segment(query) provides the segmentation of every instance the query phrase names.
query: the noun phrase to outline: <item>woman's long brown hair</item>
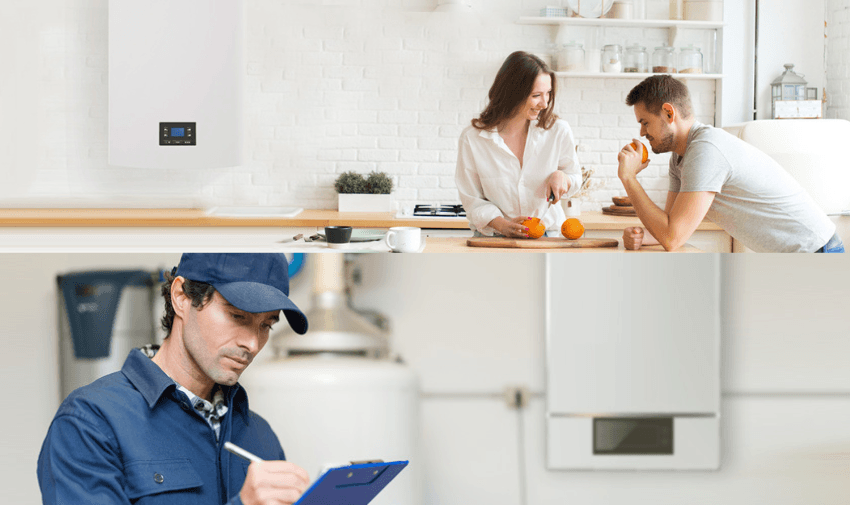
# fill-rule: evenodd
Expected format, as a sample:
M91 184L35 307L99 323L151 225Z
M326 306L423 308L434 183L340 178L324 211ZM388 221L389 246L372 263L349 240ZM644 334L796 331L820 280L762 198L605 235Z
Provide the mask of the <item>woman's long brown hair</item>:
M479 117L472 120L472 125L479 130L489 130L500 127L503 123L512 117L525 102L532 93L535 81L542 72L551 76L552 86L549 103L545 109L541 111L538 117L538 126L548 130L558 118L553 112L556 93L556 79L553 71L538 57L529 53L521 51L516 51L508 56L502 65L488 93L489 103Z

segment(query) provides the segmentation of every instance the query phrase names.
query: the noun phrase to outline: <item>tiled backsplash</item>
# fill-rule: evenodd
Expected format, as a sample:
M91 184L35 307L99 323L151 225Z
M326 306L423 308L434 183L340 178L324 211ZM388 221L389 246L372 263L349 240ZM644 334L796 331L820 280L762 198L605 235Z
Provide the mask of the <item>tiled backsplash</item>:
M827 31L826 64L826 82L828 97L828 107L826 111L826 117L850 120L850 61L847 57L846 49L850 43L850 0L826 0Z
M112 205L149 206L244 205L292 205L307 208L336 208L333 180L343 171L387 171L395 181L394 199L400 203L442 203L459 200L454 182L457 139L461 131L485 106L487 92L498 67L509 52L519 49L540 53L550 52L558 31L554 27L517 24L519 16L535 15L546 2L505 0L475 1L473 14L433 13L434 1L338 0L324 2L257 0L248 1L246 165L228 169L159 171L112 167L107 164L107 0L67 3L64 26L53 26L41 35L43 92L40 108L44 126L39 155L27 189L20 193L26 200L61 206ZM586 207L597 208L624 191L616 176L616 151L639 132L632 111L623 103L626 95L639 79L559 78L556 111L573 126L582 165L594 169L597 186ZM665 29L607 28L600 31L598 44L639 42L651 49L667 38ZM641 177L652 198L663 205L667 187L666 166L668 155L659 155ZM691 80L690 84L699 120L711 123L714 117L715 81ZM647 0L647 17L667 17L666 0ZM697 31L685 31L683 41L701 44L703 35ZM569 36L589 43L588 28L575 28Z

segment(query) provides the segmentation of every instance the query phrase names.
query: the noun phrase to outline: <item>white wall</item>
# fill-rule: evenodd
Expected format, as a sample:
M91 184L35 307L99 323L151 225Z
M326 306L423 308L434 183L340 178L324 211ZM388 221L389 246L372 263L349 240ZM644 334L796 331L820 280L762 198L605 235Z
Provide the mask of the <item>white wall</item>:
M434 0L351 0L326 2L255 0L248 2L247 130L248 163L233 169L166 171L119 168L107 166L107 0L68 2L49 0L36 5L31 2L8 2L0 22L0 169L0 206L117 206L296 205L308 208L336 208L332 182L341 171L386 170L396 181L395 199L400 202L457 202L453 179L457 135L486 102L486 92L500 63L511 50L550 51L556 35L554 27L517 25L517 17L534 14L547 2L540 0L474 2L475 13L466 17L432 13ZM843 31L847 0L760 2L758 77L759 118L769 116L769 83L783 71L782 64L792 60L813 86L825 87L823 20L832 17L835 49L830 64L831 108L842 109L846 94ZM637 80L561 79L557 110L575 129L582 164L595 170L600 184L586 208L597 209L623 191L615 173L615 152L636 133L634 118L622 100ZM725 2L722 120L724 125L751 119L754 0ZM602 29L597 44L641 42L650 49L665 39L666 30ZM657 156L641 177L653 200L663 203L666 186L666 156ZM714 82L691 81L700 120L711 122L714 115ZM667 0L646 0L649 18L667 17ZM706 46L704 33L685 29L682 42ZM567 36L590 44L590 30L576 27Z
M850 46L850 0L826 0L827 30L826 65L826 83L828 95L827 111L826 116L830 118L850 119L850 58L848 50Z
M822 98L822 94L825 86L825 27L826 13L824 0L813 1L809 0L758 0L759 8L757 79L757 119L768 119L772 118L770 83L782 74L785 63L795 63L795 72L803 75L809 86L818 88L818 98Z
M844 257L745 255L723 256L722 469L718 472L547 472L544 467L544 381L543 376L544 260L542 256L497 255L361 255L356 260L363 272L363 284L354 288L356 306L378 310L391 317L395 348L420 375L423 387L423 439L427 505L486 502L511 505L520 503L521 488L528 492L527 504L584 503L693 503L743 505L769 502L781 505L847 503L846 455L850 450L850 377L845 357L850 354L850 315L850 262ZM2 297L3 347L12 355L3 367L8 384L25 384L25 394L17 395L15 414L0 417L6 450L0 470L0 503L36 504L39 500L35 469L39 447L58 402L55 274L74 270L105 267L154 269L173 266L179 254L80 254L4 255L0 262L0 274L7 287ZM526 385L532 393L531 405L524 411L511 411L499 397L506 386ZM306 310L310 307L311 277L306 273L293 280L292 299ZM576 286L583 295L602 304L615 285ZM619 268L618 258L611 256L611 269ZM526 459L524 472L518 457L521 450ZM576 256L576 268L582 268L581 254Z
M64 150L63 139L55 135L62 132L64 115L57 109L62 104L61 89L57 84L62 77L63 57L64 8L66 3L59 0L46 0L42 2L25 2L3 1L0 19L0 176L3 182L0 186L0 199L28 192L36 176L36 167L49 164L49 158ZM48 136L48 130L55 133Z
M295 205L307 208L336 208L332 182L341 171L386 170L396 182L395 199L400 202L458 202L453 179L458 134L485 105L487 91L502 60L517 48L546 53L555 39L556 28L516 24L521 15L535 15L545 0L495 0L477 3L474 15L456 16L433 12L434 0L352 0L331 2L255 0L248 1L247 126L248 162L233 169L167 171L120 168L107 166L107 0L68 2L51 1L50 6L16 6L17 15L0 17L1 51L16 62L3 64L1 75L26 94L0 99L2 107L11 107L13 122L4 118L3 131L29 137L0 168L6 183L1 206L104 206ZM595 169L600 183L587 208L599 208L624 191L616 177L615 154L623 144L637 134L637 124L623 98L637 80L561 79L556 111L572 124L581 147L579 155L584 166ZM640 42L651 50L666 38L666 29L601 29L599 44ZM666 156L657 156L641 177L652 198L663 204L666 188ZM712 123L715 102L713 81L691 81L699 119ZM667 0L647 0L648 17L667 17ZM681 43L705 44L704 32L684 31ZM588 43L589 30L577 27L569 36ZM33 33L39 33L43 43L33 45ZM29 126L24 134L15 126L19 123ZM35 128L31 117L44 116Z
M722 83L721 126L736 124L752 120L754 107L755 51L755 0L724 1L724 34L722 58L722 72L724 76Z

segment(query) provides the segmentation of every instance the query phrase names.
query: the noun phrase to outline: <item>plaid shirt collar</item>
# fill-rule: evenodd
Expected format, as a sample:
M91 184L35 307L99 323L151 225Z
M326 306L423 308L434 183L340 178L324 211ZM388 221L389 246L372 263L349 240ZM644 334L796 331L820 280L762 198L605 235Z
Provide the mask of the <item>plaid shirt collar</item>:
M195 410L199 412L215 431L218 439L221 420L228 411L228 409L223 389L221 385L215 384L213 392L213 401L211 402L196 395L186 388L175 381L178 390L184 393ZM150 343L139 350L148 357L152 359L161 346Z

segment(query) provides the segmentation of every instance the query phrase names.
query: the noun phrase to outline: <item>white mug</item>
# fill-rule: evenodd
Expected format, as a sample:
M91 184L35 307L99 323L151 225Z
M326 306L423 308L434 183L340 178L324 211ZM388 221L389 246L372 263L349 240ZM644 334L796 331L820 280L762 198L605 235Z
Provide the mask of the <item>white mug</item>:
M393 252L417 252L421 244L421 229L417 227L391 227L386 235L384 242Z

